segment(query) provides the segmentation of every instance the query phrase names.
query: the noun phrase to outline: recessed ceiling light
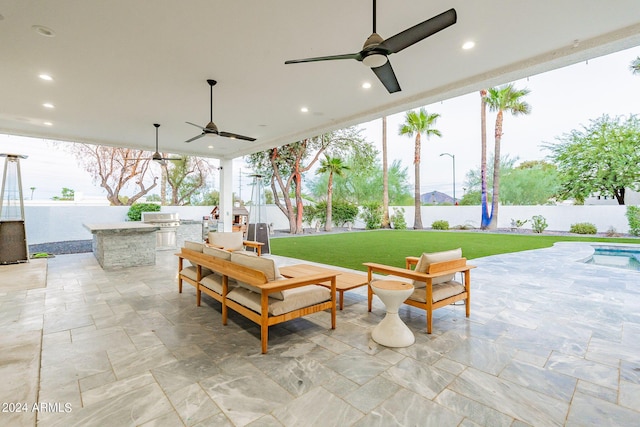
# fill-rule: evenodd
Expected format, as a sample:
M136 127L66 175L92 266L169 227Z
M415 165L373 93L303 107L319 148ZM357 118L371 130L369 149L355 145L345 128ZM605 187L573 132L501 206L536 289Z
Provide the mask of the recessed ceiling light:
M55 37L55 32L51 29L47 27L40 25L33 25L31 28L38 34L43 36L46 37Z
M52 81L53 79L50 75L46 74L40 74L39 77L40 79L48 81Z
M51 109L55 108L53 104L49 103L42 103L43 107Z
M365 82L362 84L362 88L366 89L370 89L372 86L370 82Z
M467 41L462 45L462 49L466 50L473 49L471 48L475 47L475 42L473 41Z
M301 112L306 113L309 111L307 107L302 107L300 110Z
M51 122L43 122L44 125L48 126L52 126L54 124Z
M215 147L213 145L209 145L208 147L209 149L213 149Z

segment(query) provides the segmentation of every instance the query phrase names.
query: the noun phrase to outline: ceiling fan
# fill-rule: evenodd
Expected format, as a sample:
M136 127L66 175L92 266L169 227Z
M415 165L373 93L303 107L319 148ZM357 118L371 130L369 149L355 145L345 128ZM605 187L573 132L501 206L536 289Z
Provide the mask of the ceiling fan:
M202 133L184 142L189 143L206 135L211 134L229 138L234 139L239 139L249 141L255 141L256 139L251 137L245 136L238 134L223 131L219 131L215 123L213 123L213 87L217 82L211 79L208 79L207 82L210 86L210 122L204 127L198 125L190 122L185 122L202 130Z
M366 39L362 51L355 53L284 61L288 64L330 60L354 59L370 67L385 87L389 93L399 92L401 89L388 58L392 53L397 53L410 46L456 23L457 17L456 12L453 8L403 31L385 40L376 33L376 0L373 0L373 33Z
M164 157L159 153L158 142L158 129L160 126L160 124L154 123L153 125L156 129L155 151L150 159L151 160L155 161L161 164L165 164L165 161L172 161L181 160L180 156L176 158L170 157Z

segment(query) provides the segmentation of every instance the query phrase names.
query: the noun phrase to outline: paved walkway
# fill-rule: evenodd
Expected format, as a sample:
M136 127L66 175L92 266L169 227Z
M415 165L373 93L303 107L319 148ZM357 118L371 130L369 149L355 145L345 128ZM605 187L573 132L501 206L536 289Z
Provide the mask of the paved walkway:
M228 327L221 326L220 304L205 296L203 306L195 307L195 290L186 284L183 294L177 294L175 257L169 252L159 252L157 266L104 272L91 254L62 255L49 260L47 288L0 293L0 371L1 425L37 425L84 426L226 426L384 426L397 425L442 426L531 426L638 425L640 393L640 273L579 263L592 252L585 243L563 243L551 248L473 260L471 319L464 318L464 306L452 306L435 311L432 336L426 334L425 313L404 305L399 314L417 336L415 345L397 350L383 347L370 340L371 329L383 318L384 308L376 297L372 314L366 310L366 287L345 293L345 310L338 313L337 330L329 330L329 313L319 313L270 328L269 354L260 355L259 327L232 313ZM26 403L27 413L5 412L10 403ZM38 373L31 350L42 336ZM29 396L28 384L36 384L34 401L20 402L21 396ZM295 261L278 258L283 264Z

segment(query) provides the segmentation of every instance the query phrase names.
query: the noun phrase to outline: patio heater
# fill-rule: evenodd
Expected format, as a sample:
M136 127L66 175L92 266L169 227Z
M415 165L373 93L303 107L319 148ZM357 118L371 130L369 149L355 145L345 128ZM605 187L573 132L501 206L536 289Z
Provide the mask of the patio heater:
M25 155L10 154L2 153L0 157L5 157L2 187L0 194L0 264L10 264L28 262L29 258L28 248L26 236L24 206L20 166L20 159L27 159Z
M260 242L264 244L261 250L262 254L266 254L270 253L269 236L269 230L267 220L264 187L263 180L264 176L259 174L253 174L252 193L251 203L248 222L248 228L246 240ZM255 250L250 248L247 250Z

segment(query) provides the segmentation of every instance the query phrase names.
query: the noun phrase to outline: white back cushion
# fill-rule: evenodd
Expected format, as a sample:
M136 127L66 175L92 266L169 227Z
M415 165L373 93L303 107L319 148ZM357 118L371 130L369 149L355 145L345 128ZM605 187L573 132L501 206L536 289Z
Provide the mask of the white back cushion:
M234 251L243 249L243 232L208 232L208 240L211 245L221 246L225 249Z
M463 257L461 248L457 248L457 249L446 251L431 253L423 253L418 262L415 269L416 272L426 273L430 264L437 262L449 261ZM448 282L454 279L454 275L453 274L432 279L432 285ZM413 285L416 288L424 288L427 283L420 281L414 281Z

